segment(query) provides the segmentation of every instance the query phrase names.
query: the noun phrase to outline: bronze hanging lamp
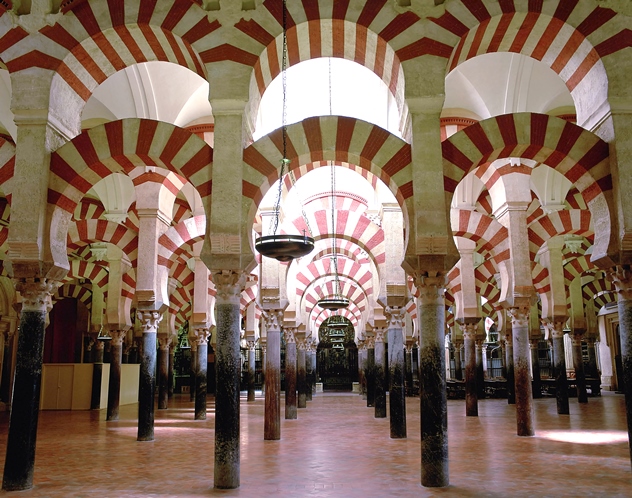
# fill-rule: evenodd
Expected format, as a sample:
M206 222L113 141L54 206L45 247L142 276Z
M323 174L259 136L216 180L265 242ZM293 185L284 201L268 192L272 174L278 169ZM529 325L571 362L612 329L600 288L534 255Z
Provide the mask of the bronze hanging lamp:
M290 161L287 157L287 121L286 117L287 97L286 91L287 85L286 71L287 61L287 13L286 0L283 0L283 20L282 73L282 140L283 156L281 163L278 192L274 210L274 219L270 235L258 237L255 241L255 249L263 256L277 259L278 261L285 262L307 255L314 249L314 239L305 232L301 235L277 234L284 175L289 174L292 181L293 178L289 171ZM303 210L303 216L309 231L309 224L306 216Z
M336 230L335 215L336 208L335 205L335 167L332 161L330 164L331 170L331 212L332 234L332 252L331 263L333 264L334 272L334 296L321 299L316 303L323 308L331 311L343 309L349 307L349 299L343 296L342 295L338 271L337 258Z

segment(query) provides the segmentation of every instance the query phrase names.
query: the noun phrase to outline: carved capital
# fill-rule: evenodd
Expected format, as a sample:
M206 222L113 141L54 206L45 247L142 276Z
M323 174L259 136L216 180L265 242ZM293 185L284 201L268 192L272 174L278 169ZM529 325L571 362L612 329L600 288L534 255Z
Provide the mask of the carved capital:
M112 339L111 345L115 346L122 346L126 336L126 330L115 329L111 329L109 332Z
M632 300L632 271L628 265L614 267L607 274L614 284L620 300Z
M104 347L105 345L104 341L96 341L95 346L96 350L99 351L104 351Z
M297 348L298 350L302 350L304 351L308 349L308 346L305 340L297 340Z
M157 333L159 323L162 319L162 315L156 310L137 310L137 318L141 324L141 328L143 333Z
M477 325L477 323L472 323L468 322L468 323L461 324L461 326L463 333L464 340L471 340L476 341Z
M375 345L375 339L372 337L368 337L366 340L365 347L366 345L366 349L374 349Z
M374 344L380 342L384 343L384 338L386 333L386 329L382 328L376 328L374 329L375 335L374 340Z
M515 307L507 309L508 313L511 317L512 322L512 326L519 327L527 327L530 313L530 309L526 307Z
M242 271L236 270L221 270L212 273L212 279L217 291L216 298L217 304L227 303L236 304L240 304L241 293L245 288L248 274Z
M22 298L22 302L21 311L49 311L51 303L51 297L55 292L60 283L54 280L34 278L23 278L21 279L14 279L14 284L15 288L20 294Z
M565 318L555 318L546 320L545 321L546 326L550 334L551 338L559 338L564 336L564 327L566 320Z
M248 350L250 351L254 351L256 348L256 341L254 340L248 340L247 342Z
M286 327L288 328L284 328L284 337L286 344L292 343L296 343L296 336L297 328L293 327Z
M272 309L274 310L262 311L262 317L264 320L266 330L278 330L282 327L280 325L282 321L284 311L281 309Z
M167 335L163 336L159 335L158 337L159 349L163 351L167 351L171 349L170 348L172 341L172 337L171 335Z
M404 307L393 307L387 306L384 312L385 316L388 321L388 327L402 329L404 323L406 311Z
M208 344L208 340L210 336L210 330L206 327L197 327L191 330L190 337L190 341L195 342L197 346L202 345Z
M419 294L419 305L428 305L433 304L440 305L444 305L444 300L446 281L446 276L438 274L436 275L421 274L422 273L413 275L414 282Z

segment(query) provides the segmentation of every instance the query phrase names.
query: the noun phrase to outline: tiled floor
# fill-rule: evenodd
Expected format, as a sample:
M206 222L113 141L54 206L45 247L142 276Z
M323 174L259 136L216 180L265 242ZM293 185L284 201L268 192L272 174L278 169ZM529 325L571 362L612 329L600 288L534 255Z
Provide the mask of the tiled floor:
M586 406L571 400L571 416L557 416L554 398L536 400L537 436L532 438L516 437L514 408L502 400L479 401L479 418L465 418L464 401L449 401L449 438L451 486L439 490L420 487L419 399L407 398L408 439L390 440L388 419L374 419L372 410L357 394L317 394L306 409L299 410L299 420L283 421L281 441L263 441L263 397L249 403L242 397L241 436L241 487L236 490L213 490L213 403L209 403L209 418L205 421L193 421L193 408L187 397L173 399L170 410L156 412L156 441L141 443L136 441L135 405L121 408L121 422L104 422L105 412L41 412L33 490L0 494L12 496L72 497L225 496L254 497L422 497L426 496L469 497L632 497L632 476L625 424L623 396L605 392L602 398L591 398ZM0 413L0 470L4 464L8 416Z

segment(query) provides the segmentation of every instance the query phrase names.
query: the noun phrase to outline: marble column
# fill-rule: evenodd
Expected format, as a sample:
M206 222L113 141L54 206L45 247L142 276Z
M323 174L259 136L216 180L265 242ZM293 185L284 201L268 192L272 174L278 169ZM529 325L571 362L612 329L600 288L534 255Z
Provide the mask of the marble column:
M476 330L479 319L474 322L467 322L463 324L464 349L465 355L465 387L466 397L465 401L466 409L466 416L478 416L477 376L476 373L476 352L475 348L476 336Z
M215 311L217 333L215 350L216 380L216 387L214 475L214 487L220 489L233 489L240 486L240 378L241 374L240 335L241 326L240 303L241 293L244 289L247 275L243 272L223 270L213 273L213 281L217 289Z
M406 413L406 401L404 379L405 364L404 353L404 332L405 308L401 307L387 307L385 310L385 315L388 321L388 342L389 394L390 424L390 437L393 439L407 438Z
M586 386L586 379L583 360L582 349L582 333L574 333L572 336L573 359L575 374L578 403L587 403L588 401Z
M532 386L533 394L532 392L534 398L541 398L542 394L541 373L539 361L539 339L531 339L530 341L531 361L533 382L532 380L533 388Z
M90 410L98 410L101 408L100 403L101 397L103 370L104 348L104 342L98 339L93 347L94 353L93 373L91 395L91 401Z
M0 390L0 401L10 405L11 399L12 375L14 371L13 366L13 348L15 333L7 330L5 337L5 341L3 354L2 371Z
M194 420L206 420L207 388L208 351L209 328L204 327L196 327L194 331L196 346L197 344L197 352L194 360L196 364L195 375L195 411Z
M515 404L515 376L514 365L513 342L513 336L510 323L508 323L506 328L508 329L505 338L505 356L506 374L507 396L508 404Z
M419 292L418 303L419 307L420 375L421 435L421 484L425 487L444 487L449 485L448 439L447 426L447 403L445 357L444 351L445 345L445 277L437 276L415 275L415 285Z
M314 380L313 381L314 369L312 351L313 345L311 339L307 344L305 352L306 372L306 400L310 402L313 398L313 392L312 392Z
M588 356L588 370L587 374L590 378L597 379L600 377L597 365L595 343L596 341L594 337L586 337L587 348Z
M168 362L169 360L168 373L168 399L172 398L174 393L174 372L175 350L175 344L174 344L176 336L172 336L172 340L169 347L169 357Z
M485 373L483 361L484 352L484 348L483 341L479 338L475 342L476 375L477 380L476 385L477 395L478 399L485 399Z
M115 421L119 420L120 391L121 381L121 370L123 343L127 332L123 330L110 330L110 335L112 338L110 342L110 367L106 421Z
M265 360L264 368L265 392L264 435L264 440L279 440L281 436L281 423L280 419L281 409L280 401L281 385L281 366L280 359L281 329L280 325L283 318L283 310L278 309L263 312L262 316L265 322L267 339L264 356Z
M515 307L508 310L512 322L511 326L513 351L514 391L516 408L517 436L535 436L534 421L534 411L531 374L529 362L530 351L529 330L529 319L530 309L526 307Z
M411 344L406 344L405 349L405 391L406 395L412 395L413 389L413 370L412 349L413 349Z
M374 390L375 394L374 405L374 414L375 418L385 418L387 414L386 411L386 395L385 376L386 362L384 341L384 337L386 330L381 328L376 328L375 330L374 347Z
M455 341L454 346L455 371L455 380L463 380L462 360L461 351L462 345L460 341Z
M286 344L285 359L285 419L297 419L297 374L296 370L297 360L297 352L295 335L297 328L289 327L284 329L284 336Z
M631 462L632 460L632 273L629 266L615 267L615 271L611 272L610 276L614 282L618 295L619 330L621 347L621 357L623 378L622 381L625 399L630 452Z
M57 287L57 282L36 278L14 280L15 289L22 295L22 305L18 338L14 380L14 386L9 425L2 488L8 491L24 490L32 488L36 446L44 339L48 307L50 297Z
M189 332L189 340L191 348L190 353L191 357L189 369L189 401L194 402L196 393L195 384L197 376L197 342L191 330Z
M157 333L158 326L163 316L156 310L137 310L137 319L141 322L142 333L142 352L140 368L139 396L138 419L138 428L137 441L154 441L154 420L155 390L156 379Z
M256 341L252 340L247 341L248 351L248 360L247 383L247 401L250 402L255 401L255 342Z
M307 404L307 395L306 390L307 386L306 371L306 344L305 340L297 340L297 372L298 408L306 408Z
M168 409L168 403L169 361L169 353L171 340L171 336L166 336L162 337L159 337L158 341L159 345L158 366L159 387L158 404L158 409Z
M556 401L558 414L570 414L566 365L564 342L564 332L563 328L566 320L554 320L551 325L551 332L553 347L553 366L555 374Z
M314 344L311 351L313 370L313 377L312 390L313 396L316 392L316 383L318 380L317 359L317 357L316 344Z
M367 357L365 375L367 386L367 407L375 407L375 361L374 338L371 337L367 339Z
M265 343L262 343L260 347L261 348L262 366L262 394L265 394L266 388L266 379L267 351L267 347ZM278 364L280 365L280 358Z

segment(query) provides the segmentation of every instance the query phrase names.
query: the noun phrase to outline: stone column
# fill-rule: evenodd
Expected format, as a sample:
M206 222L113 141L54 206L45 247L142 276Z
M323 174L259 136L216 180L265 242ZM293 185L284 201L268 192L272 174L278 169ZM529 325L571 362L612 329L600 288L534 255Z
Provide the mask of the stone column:
M260 347L261 349L262 361L262 389L263 393L261 394L265 394L266 388L266 378L267 352L267 348L266 344L262 342L262 343ZM280 358L278 362L280 369Z
M191 348L190 352L191 356L189 368L189 401L194 402L195 400L195 392L196 394L195 384L197 376L197 342L194 335L192 333L191 328L189 331L189 341Z
M168 362L169 360L168 373L168 399L172 398L174 393L174 371L175 349L175 343L178 336L173 336L169 346L169 357Z
M208 352L209 329L206 327L199 327L194 330L195 341L197 346L197 352L194 360L196 364L195 375L195 420L206 420L207 384Z
M22 297L22 305L15 367L13 395L7 441L2 489L9 491L29 489L33 486L33 478L36 444L43 355L44 336L48 306L51 296L58 284L57 282L38 278L14 279L14 285Z
M599 378L599 373L597 365L595 344L596 340L594 337L586 337L588 357L588 376L592 378Z
M375 418L386 418L386 394L385 377L386 361L385 354L384 337L386 330L381 328L375 328L374 349L374 381L375 397L374 404L375 412L374 414Z
M297 379L298 401L298 408L306 408L307 404L307 395L306 391L307 387L306 370L306 344L305 340L297 340L296 344L297 346Z
M270 441L273 440L281 439L281 322L283 319L283 310L279 309L264 311L262 315L266 326L266 346L264 354L265 358L265 368L264 372L265 384L265 411L264 416L263 439Z
M479 334L475 342L476 375L477 382L476 383L477 395L478 399L484 399L485 395L485 370L483 361L484 355L484 349L483 338L482 340Z
M515 404L515 375L514 366L513 339L512 326L509 320L506 326L505 345L505 356L506 372L507 396L508 404Z
M530 342L531 362L532 366L533 386L533 398L542 398L541 378L541 374L539 360L539 339L531 339Z
M156 374L156 357L157 331L162 315L156 310L137 310L137 319L141 322L142 334L142 352L140 368L139 397L138 420L138 428L137 441L154 441L154 413Z
M11 391L13 383L12 380L14 370L13 359L13 353L15 337L15 331L10 330L6 331L2 367L2 376L0 390L0 401L10 405L11 402Z
M215 363L216 367L216 388L214 478L214 487L220 489L232 489L240 486L240 373L241 367L240 344L240 332L241 326L240 303L241 293L245 287L246 273L239 271L221 270L213 273L213 280L217 290L215 312L217 330Z
M630 452L631 462L632 460L632 274L628 265L616 267L610 276L614 282L618 295L619 330L621 346L621 356L623 375L622 381L625 399Z
M413 349L412 344L408 343L405 347L405 384L406 388L405 391L406 395L411 396L413 391L413 373L412 368L413 364L412 355L412 351Z
M91 396L91 403L90 410L98 410L101 408L100 404L101 396L103 371L104 349L104 342L98 339L95 343L94 348L95 356L93 366L93 372Z
M556 320L551 322L551 332L553 347L553 366L555 374L556 398L558 414L570 414L568 392L568 388L564 342L564 326L565 320Z
M297 419L297 396L296 387L297 379L296 370L297 360L296 362L297 355L296 340L295 338L296 328L290 327L284 329L284 336L286 344L285 361L285 419Z
M479 319L478 318L473 322L463 322L464 349L465 353L465 368L466 416L478 416L477 378L476 371L476 349L475 345L476 339L476 330Z
M366 380L367 356L366 340L358 340L358 360L359 374L360 390L360 394L365 401L366 398L367 380Z
M115 421L119 420L120 391L121 381L121 371L123 343L126 335L126 330L110 330L110 336L113 338L110 342L110 369L109 376L108 399L106 421Z
M314 370L313 359L312 354L313 344L311 340L309 340L306 345L305 353L306 373L306 400L311 401L313 397L313 387L314 379L313 381Z
M171 336L159 336L158 340L159 346L158 366L159 376L159 382L158 409L168 409L168 393L169 371L169 353L171 341Z
M312 350L311 352L313 368L313 374L312 393L315 394L316 392L316 383L318 380L317 371L318 373L317 366L317 350L316 344L313 344Z
M421 484L426 487L443 487L449 485L446 376L444 348L445 338L445 277L436 274L430 275L415 275L415 285L419 291L419 320L420 332L419 336L420 358L421 452Z
M374 338L370 336L367 340L367 355L365 376L367 384L367 407L375 407L375 361Z
M388 345L389 391L390 425L390 437L394 439L407 438L406 413L406 402L404 382L404 372L405 368L404 351L404 331L403 326L406 312L404 307L387 307L385 310L385 315L388 321Z
M256 341L252 340L247 341L248 349L248 361L247 384L247 402L255 401L255 342Z
M529 363L530 348L529 335L529 319L530 309L527 307L515 307L508 310L512 320L511 328L513 339L513 362L517 427L517 436L531 436L535 435L534 423L534 414L531 373Z
M582 338L583 334L575 332L572 336L573 356L573 360L576 380L577 398L579 403L587 403L588 401L586 386L586 382L582 351Z

